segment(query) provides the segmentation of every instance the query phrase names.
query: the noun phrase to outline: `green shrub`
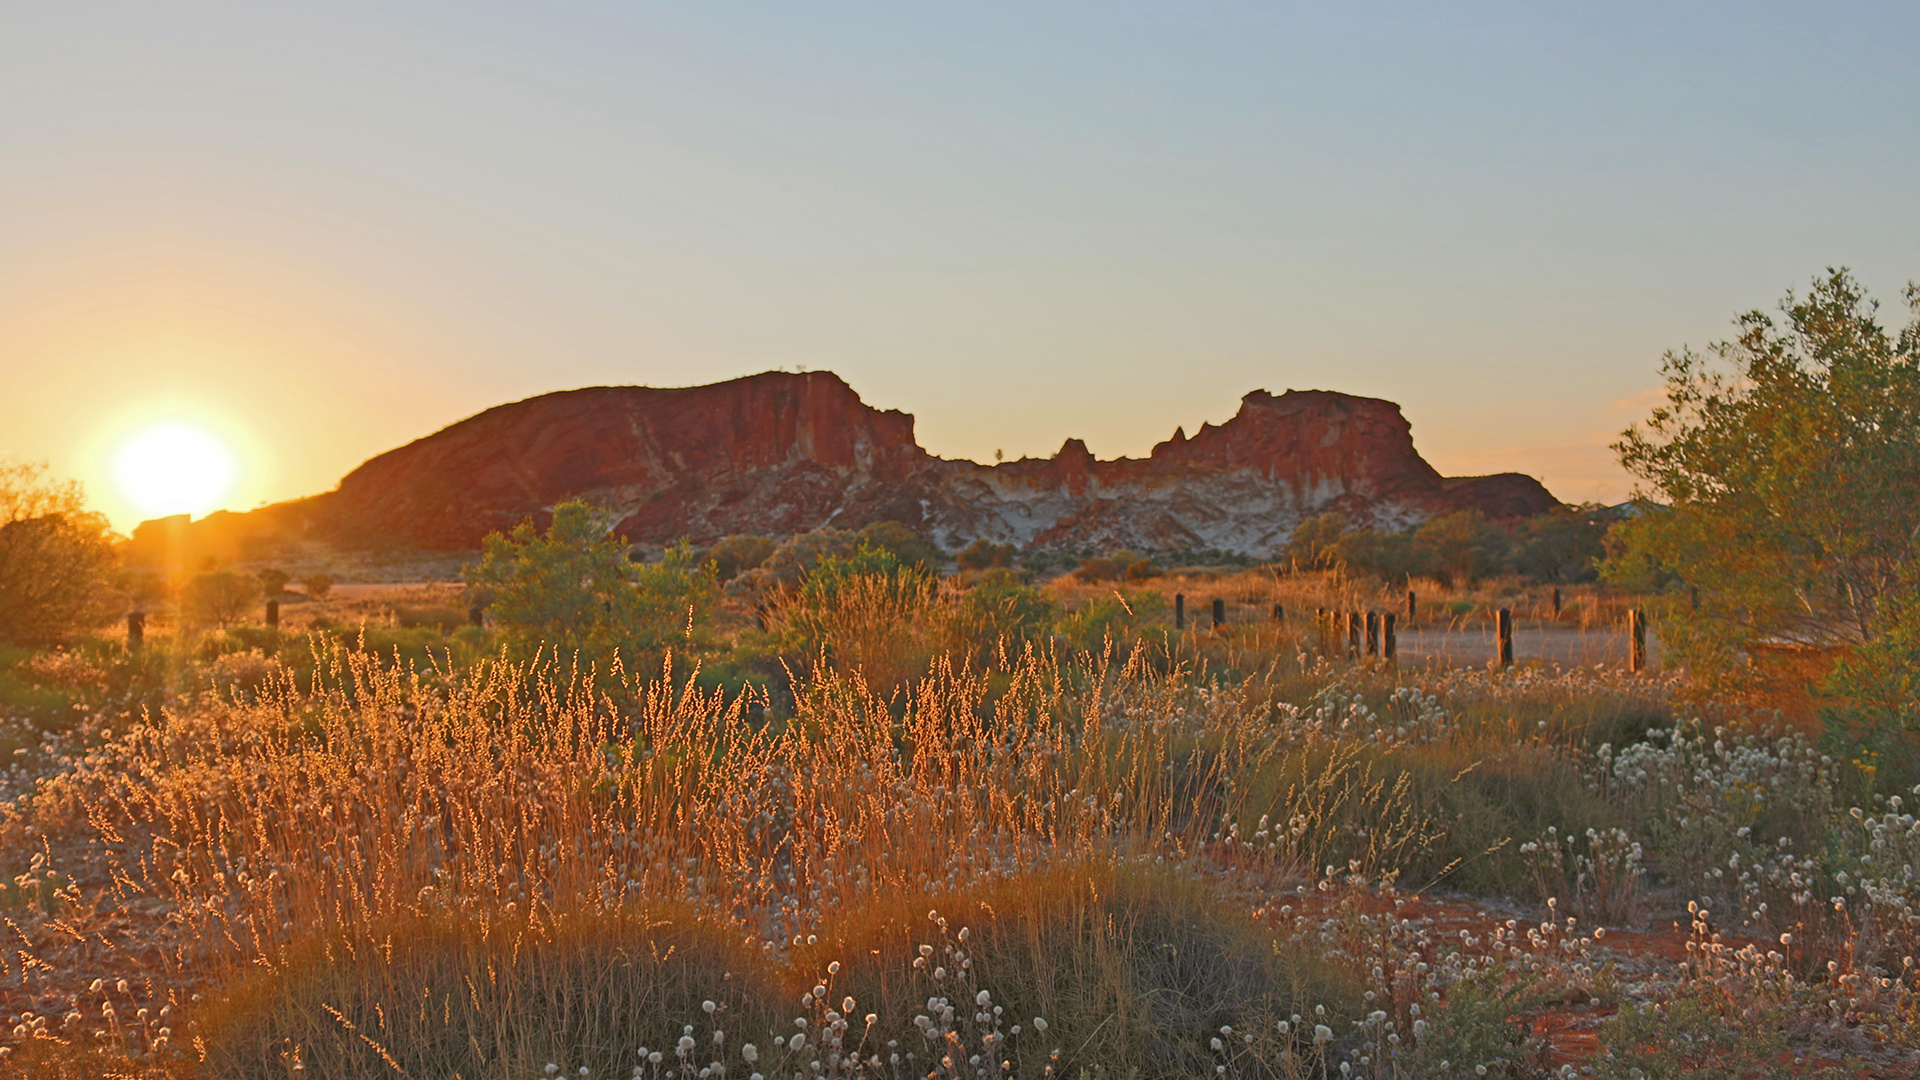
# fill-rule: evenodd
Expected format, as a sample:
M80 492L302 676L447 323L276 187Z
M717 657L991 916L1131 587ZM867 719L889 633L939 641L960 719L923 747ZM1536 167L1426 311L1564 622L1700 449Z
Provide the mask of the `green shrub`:
M1011 544L995 544L983 538L978 538L956 555L956 563L961 570L978 571L994 568L1007 568L1012 566L1018 550Z
M302 580L302 584L307 596L316 600L324 599L329 593L335 582L331 575L324 572L310 572Z
M467 572L470 584L493 591L491 614L513 653L526 658L545 648L581 653L603 664L618 652L629 666L650 667L665 648L688 637L704 620L718 594L711 564L701 564L686 544L669 549L659 562L637 566L627 562L625 539L609 535L587 504L576 500L559 504L544 536L525 521L507 535L493 534L485 539L482 560Z
M203 572L189 580L181 591L181 603L189 618L199 624L226 627L248 615L262 597L262 586L256 578L231 570Z
M725 537L706 552L705 559L713 563L717 581L724 583L730 581L742 573L756 568L765 562L780 545L768 536L746 534Z

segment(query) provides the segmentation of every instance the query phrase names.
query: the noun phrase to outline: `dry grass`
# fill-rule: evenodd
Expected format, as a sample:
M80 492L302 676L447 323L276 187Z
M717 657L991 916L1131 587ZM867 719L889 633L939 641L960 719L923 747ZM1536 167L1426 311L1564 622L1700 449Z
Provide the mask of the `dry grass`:
M1189 682L1144 668L1076 667L1031 654L1011 667L989 702L989 678L941 666L892 702L874 695L860 678L822 677L787 724L765 724L752 697L704 693L686 682L601 674L489 664L460 673L402 673L342 649L309 688L284 679L246 704L209 702L135 726L41 790L34 802L37 829L85 829L120 905L152 904L168 911L158 984L220 986L224 1024L194 1045L245 1075L261 1075L261 1052L410 1054L451 1037L395 1033L396 1016L452 1009L447 970L471 971L529 940L562 959L574 940L640 953L653 939L624 931L666 902L756 958L755 978L792 981L795 952L842 916L863 920L878 898L979 896L1059 869L1195 852L1246 812L1236 777L1265 770L1277 754L1272 734L1239 721L1243 703L1197 699ZM1133 908L1100 909L1078 883L1059 894L1079 905L1081 926L1120 936L1087 941L1097 956L1146 948L1127 927ZM1330 787L1325 776L1264 799L1269 811L1314 813ZM535 991L496 962L484 987L470 988L465 1009ZM1207 905L1202 881L1155 893L1166 926ZM495 1032L487 1062L561 1053ZM1141 992L1111 970L1087 985L1101 1002ZM1128 1030L1124 1045L1165 1043L1172 1029ZM314 1016L315 993L330 997L337 1030ZM433 970L405 975L393 958L403 952ZM1373 845L1384 855L1401 842L1391 827ZM1361 800L1394 800L1375 786ZM372 986L348 993L339 977Z
M772 630L813 642L791 702L708 689L687 669L637 673L491 661L409 667L336 642L315 648L304 670L243 651L212 662L219 684L143 716L104 716L47 747L0 824L0 850L17 874L0 894L10 936L0 983L15 1012L12 1062L55 1075L369 1075L526 1077L586 1067L592 1076L780 1076L1303 1076L1526 1075L1532 1060L1507 1039L1506 1016L1608 984L1570 923L1494 927L1492 952L1397 914L1410 889L1464 888L1616 922L1694 897L1745 920L1746 932L1797 940L1780 958L1710 955L1772 988L1777 1011L1818 993L1895 1011L1914 999L1887 959L1920 939L1920 905L1907 899L1920 848L1897 804L1849 819L1838 806L1832 762L1756 726L1710 732L1675 721L1674 681L1607 671L1399 671L1318 657L1294 622L1250 621L1182 637L1131 624L1131 648L977 647L982 633L945 584L855 586L809 624L776 610ZM1213 580L1246 608L1327 596L1329 582L1241 575ZM34 660L36 679L96 681L92 659ZM1113 586L1051 585L1066 609L1104 603ZM1198 578L1121 589L1132 612L1154 612L1148 591Z

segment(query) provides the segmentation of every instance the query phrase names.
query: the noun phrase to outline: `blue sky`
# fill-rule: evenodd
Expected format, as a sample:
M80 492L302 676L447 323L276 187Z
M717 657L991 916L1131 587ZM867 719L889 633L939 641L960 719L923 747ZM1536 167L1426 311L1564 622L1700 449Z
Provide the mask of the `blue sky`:
M1626 494L1604 444L1649 406L1662 350L1726 336L1729 320L1834 264L1851 266L1899 322L1898 287L1919 274L1920 8L1913 5L1279 5L104 4L79 2L9 11L0 28L0 456L42 459L83 480L123 526L131 523L103 470L116 438L162 413L198 417L245 451L235 507L322 490L361 459L505 399L599 383L694 384L780 366L834 369L874 404L914 412L922 444L945 456L1048 454L1073 435L1104 457L1143 453L1175 428L1226 419L1249 389L1328 388L1400 401L1422 450L1445 472L1529 471L1571 501Z

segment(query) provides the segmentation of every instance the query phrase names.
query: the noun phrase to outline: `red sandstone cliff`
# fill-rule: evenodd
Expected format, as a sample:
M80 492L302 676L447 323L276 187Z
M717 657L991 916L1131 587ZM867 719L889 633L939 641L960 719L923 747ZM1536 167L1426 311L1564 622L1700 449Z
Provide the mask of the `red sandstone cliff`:
M912 416L870 408L837 375L770 373L685 389L605 387L554 393L488 410L367 462L347 475L335 492L234 517L231 526L303 533L344 545L467 549L566 498L581 497L609 509L634 541L706 540L734 533L791 533L827 525L851 529L882 520L899 520L952 547L979 537L1039 547L1180 549L1213 548L1265 555L1280 546L1300 520L1332 508L1381 525L1408 524L1451 509L1474 507L1496 518L1534 515L1557 504L1537 480L1517 474L1447 480L1415 452L1408 424L1394 403L1322 391L1247 394L1232 420L1160 443L1146 459L1096 460L1079 440L1068 440L1054 457L988 465L930 457L914 440Z

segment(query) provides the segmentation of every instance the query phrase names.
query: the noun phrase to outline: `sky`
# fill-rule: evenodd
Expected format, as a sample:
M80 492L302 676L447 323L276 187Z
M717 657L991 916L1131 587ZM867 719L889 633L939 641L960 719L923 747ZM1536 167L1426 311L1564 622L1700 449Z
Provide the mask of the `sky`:
M327 490L362 460L500 402L591 384L693 385L776 368L837 371L872 405L914 413L921 444L943 457L1044 456L1078 436L1101 458L1143 454L1178 427L1227 420L1249 390L1330 389L1400 402L1421 451L1445 474L1526 471L1567 501L1617 501L1631 490L1606 445L1657 401L1661 352L1729 337L1731 320L1834 266L1849 266L1900 323L1899 288L1920 273L1919 4L1824 4L731 3L70 3L0 13L0 453L76 479L122 530L149 514L117 482L116 454L153 424L197 424L234 450L232 509Z

